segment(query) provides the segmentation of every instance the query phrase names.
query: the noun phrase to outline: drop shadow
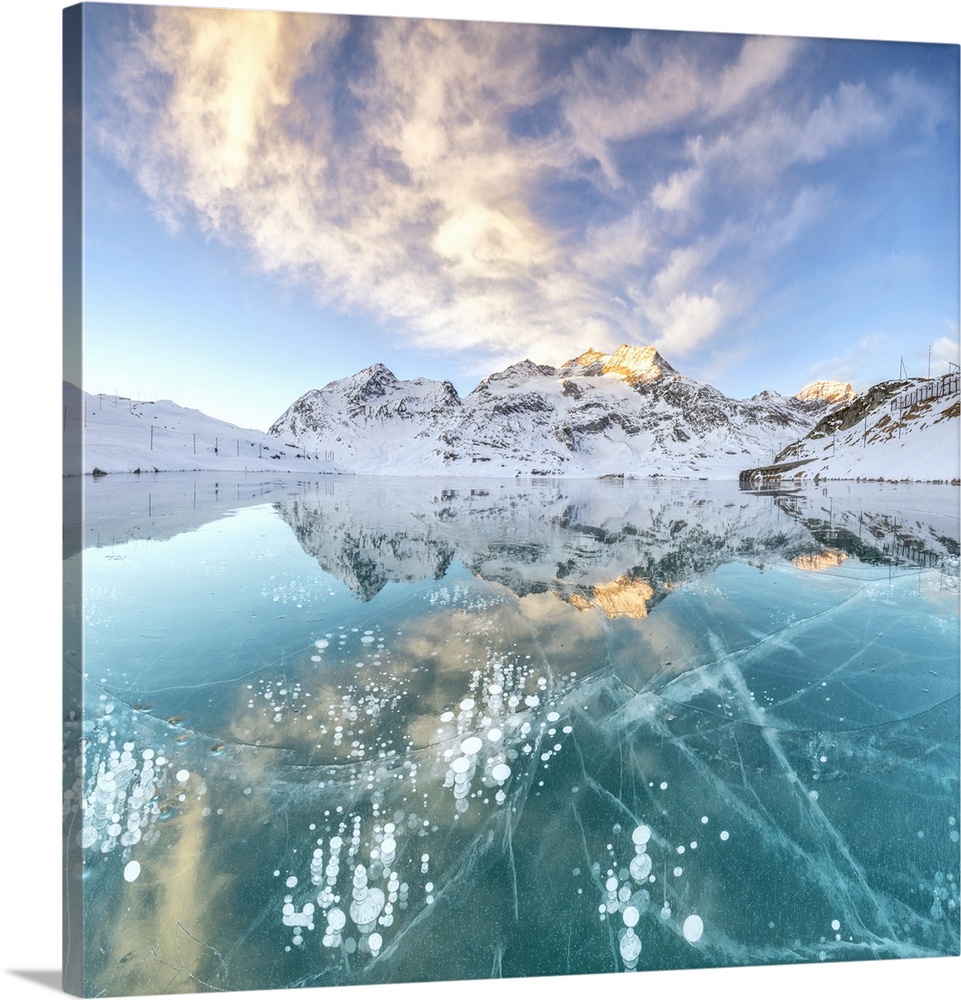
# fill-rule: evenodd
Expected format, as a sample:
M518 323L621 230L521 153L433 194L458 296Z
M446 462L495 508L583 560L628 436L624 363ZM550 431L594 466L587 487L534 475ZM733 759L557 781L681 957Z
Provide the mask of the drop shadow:
M11 974L37 983L43 986L57 991L62 993L62 971L58 969L26 970L19 969L8 969L7 971Z

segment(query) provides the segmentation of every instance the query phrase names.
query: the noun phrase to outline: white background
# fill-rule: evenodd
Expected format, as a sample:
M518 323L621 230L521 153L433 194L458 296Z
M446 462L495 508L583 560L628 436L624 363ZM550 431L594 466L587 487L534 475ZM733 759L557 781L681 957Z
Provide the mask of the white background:
M3 444L0 537L3 541L0 675L5 679L0 767L0 917L0 990L13 1000L54 995L60 968L60 423L60 57L62 4L45 0L20 0L6 6L0 28L2 88L0 126L0 245L3 249L0 316L5 352L0 367L0 440ZM948 1L910 0L900 6L816 0L784 6L731 0L721 3L670 0L651 11L641 4L594 0L589 3L536 0L362 1L355 3L283 3L284 9L540 22L959 43L961 18ZM825 999L848 994L876 998L957 995L961 963L957 958L746 970L642 974L640 978L605 976L397 987L232 994L262 1000L346 1000L440 998L454 990L465 1000L484 997L493 988L504 998L520 997L525 992L596 991L618 1000L643 992L677 999L775 995L789 999L814 993ZM253 7L243 2L210 6Z

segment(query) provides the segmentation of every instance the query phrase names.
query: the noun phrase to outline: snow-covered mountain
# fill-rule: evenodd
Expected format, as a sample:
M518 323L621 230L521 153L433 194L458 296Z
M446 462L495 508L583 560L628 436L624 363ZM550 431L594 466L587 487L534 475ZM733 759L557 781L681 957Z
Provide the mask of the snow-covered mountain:
M797 398L805 400L817 400L835 404L849 403L858 397L851 384L834 381L819 380L808 385L797 394Z
M300 397L268 430L276 439L327 457L336 471L365 474L528 476L660 476L715 479L736 478L741 470L772 458L784 445L804 435L834 404L809 386L807 398L764 392L743 401L730 398L711 386L683 376L652 348L623 345L609 356L591 349L557 368L524 360L485 378L462 400L450 383L419 379L400 381L381 363Z
M136 472L212 470L255 470L277 472L309 472L326 471L316 456L296 447L286 447L276 439L256 430L245 429L169 401L138 401L122 396L86 393L71 383L63 382L63 475Z
M809 433L783 450L776 458L774 466L755 474L754 479L823 479L912 480L958 482L961 477L961 378L955 373L938 378L894 380L876 385L861 397L835 409L819 421Z

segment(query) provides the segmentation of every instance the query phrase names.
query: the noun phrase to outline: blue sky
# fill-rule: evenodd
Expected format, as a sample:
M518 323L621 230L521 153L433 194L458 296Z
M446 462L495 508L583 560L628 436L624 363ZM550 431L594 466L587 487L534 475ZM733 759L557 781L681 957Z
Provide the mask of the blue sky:
M555 365L589 347L610 351L621 343L654 344L678 370L742 397L769 387L789 394L816 378L851 380L858 389L898 374L901 356L912 374L941 373L958 357L958 46L651 31L93 5L88 9L86 65L84 388L174 401L247 426L264 428L301 393L381 360L402 377L449 378L465 393L485 374L525 357Z

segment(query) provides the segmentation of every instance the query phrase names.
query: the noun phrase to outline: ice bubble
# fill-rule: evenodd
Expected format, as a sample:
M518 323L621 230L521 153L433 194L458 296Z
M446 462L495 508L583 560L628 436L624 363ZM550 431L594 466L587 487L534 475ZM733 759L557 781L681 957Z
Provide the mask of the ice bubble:
M123 877L128 882L132 882L136 880L140 874L141 870L141 863L135 860L131 860L124 868Z
M702 816L700 821L702 824L706 824L710 821L709 820L707 816Z
M373 955L379 952L383 945L383 939L380 933L374 932L368 937L368 945Z
M729 839L729 831L724 830L719 834L721 841L725 841Z
M494 727L488 731L487 736L488 740L493 743L497 743L501 740L503 733L501 729Z
M478 753L482 747L482 740L474 735L465 739L461 744L461 751L466 755L474 755Z
M683 868L679 866L673 869L673 873L675 877L680 877L683 872Z
M473 709L475 704L474 699L470 698L465 698L460 704L460 709L465 712Z
M286 885L288 888L292 888L296 886L298 882L297 876L290 875L286 881Z
M336 931L342 930L346 923L346 916L341 909L334 907L329 910L327 916L329 928Z
M494 766L491 771L491 777L498 782L504 782L511 776L511 767L507 764L502 762L495 765Z
M463 774L470 769L471 764L468 758L463 756L457 758L452 762L451 767L455 774Z
M524 701L527 706L531 707L537 707L540 703L540 698L536 695L530 695L525 697Z
M190 776L190 771L186 769L182 769L177 772L176 777L177 781L182 783L187 781Z
M630 873L632 878L636 881L642 881L648 877L652 868L652 860L649 854L644 853L635 856L630 865Z
M503 693L503 689L501 685L495 683L488 686L488 692L493 695L499 695Z
M559 720L560 716L558 712L552 710L547 716L547 722L555 722Z
M605 883L607 891L612 893L616 891L618 886L618 881L616 877L611 877Z
M359 928L374 923L383 909L386 899L384 892L378 886L370 889L362 899L356 900L350 905L350 916Z
M840 928L840 921L836 919L831 921L831 926L834 931L838 931Z
M621 956L626 965L633 968L635 966L641 951L641 942L638 936L629 928L622 937L619 943L619 948Z
M623 912L623 921L627 927L632 928L638 923L640 914L638 908L633 905L628 905Z
M645 825L640 825L632 832L632 839L635 845L639 846L645 844L649 841L651 835L651 831L649 827Z
M315 640L314 644L316 648L321 649L328 647L329 643L326 639Z
M683 933L686 940L691 943L697 942L701 937L703 933L703 921L698 915L693 914L685 919L683 926Z

